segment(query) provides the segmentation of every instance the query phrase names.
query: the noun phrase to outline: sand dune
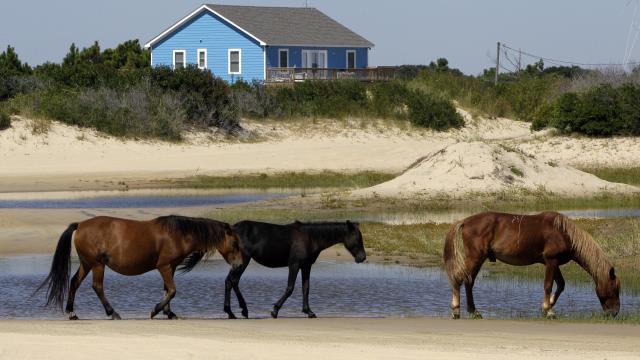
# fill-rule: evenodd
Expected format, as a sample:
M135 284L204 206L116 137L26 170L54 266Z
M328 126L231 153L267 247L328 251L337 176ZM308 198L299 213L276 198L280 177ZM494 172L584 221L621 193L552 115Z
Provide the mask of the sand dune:
M461 196L471 194L484 194L524 190L532 192L544 192L567 196L583 197L606 193L639 193L640 189L629 185L612 183L571 167L541 160L518 149L504 145L481 142L462 142L446 146L426 156L403 174L389 181L370 188L352 192L356 196L372 196L377 195L385 197L433 196L442 194L452 196Z
M464 184L466 191L499 191L507 187L541 188L560 193L585 194L604 191L629 191L629 188L602 182L595 178L567 168L572 165L600 165L640 166L640 138L593 139L551 136L548 132L530 132L528 123L504 119L475 119L461 109L467 125L463 129L440 132L414 128L404 123L355 119L288 122L262 121L245 121L244 126L251 135L245 140L230 139L217 132L188 132L182 143L127 140L106 136L95 131L53 122L47 134L32 134L31 120L15 117L12 128L0 132L0 193L10 192L119 189L122 183L139 188L149 186L148 181L205 174L216 175L294 171L310 172L328 170L347 172L370 170L400 173L420 159L433 158L406 172L404 177L372 190L393 196L392 185L398 185L396 192L417 193L428 191L459 191ZM510 164L525 172L524 178L509 173ZM444 148L448 149L446 153L435 155ZM456 160L465 167L456 166ZM558 165L554 170L549 163Z

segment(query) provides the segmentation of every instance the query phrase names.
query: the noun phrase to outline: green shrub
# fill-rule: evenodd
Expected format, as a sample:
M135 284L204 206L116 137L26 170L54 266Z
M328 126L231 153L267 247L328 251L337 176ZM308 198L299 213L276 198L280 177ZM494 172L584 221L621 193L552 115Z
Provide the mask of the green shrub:
M0 112L0 130L4 130L10 128L11 126L11 120L10 116L6 113L4 112Z
M274 96L275 92L261 82L255 81L250 84L244 81L237 81L230 86L231 90L231 96L239 113L243 116L254 118L264 118L273 117L278 118L283 117L282 109L278 105Z
M198 69L194 64L181 69L174 70L168 67L155 67L148 70L150 85L158 90L175 92L179 97L187 117L188 123L195 126L206 127L216 126L231 132L239 128L238 111L231 96L230 88L224 80L213 76L210 70L205 71Z
M369 89L370 95L371 113L375 116L382 118L406 118L406 108L410 99L411 93L405 82L394 81L392 82L382 82L371 85Z
M631 135L640 135L640 86L630 83L615 88L608 84L604 84L580 93L567 93L563 94L538 115L532 126L537 129L547 126L554 127L565 133L575 132L593 136Z
M445 130L451 128L458 128L464 125L464 121L460 114L458 114L454 105L449 101L420 90L414 90L410 92L408 106L409 118L414 125L425 127L437 130Z
M307 81L294 84L293 87L283 87L275 89L275 101L283 116L325 117L338 118L342 118L349 115L356 116L365 114L368 100L367 99L366 88L364 84L355 80L341 80L337 81Z
M543 106L559 94L561 85L569 80L555 73L536 75L531 75L523 73L516 77L503 78L497 87L486 75L477 77L464 75L454 71L423 71L411 84L415 87L458 101L464 107L477 110L492 116L503 117L510 117L527 121L532 121L540 107Z
M183 125L186 121L186 117L181 107L179 98L173 92L161 92L146 86L137 86L122 90L114 90L106 87L97 89L87 88L76 91L53 88L28 94L20 95L10 101L9 106L28 116L43 117L83 127L89 127L116 136L139 138L159 138L169 140L180 140Z

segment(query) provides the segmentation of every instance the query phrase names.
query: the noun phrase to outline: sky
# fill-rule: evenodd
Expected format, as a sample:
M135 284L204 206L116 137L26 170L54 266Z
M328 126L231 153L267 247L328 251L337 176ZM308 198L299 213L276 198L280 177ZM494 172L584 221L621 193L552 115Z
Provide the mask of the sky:
M494 64L497 40L503 42L515 49L550 58L583 63L623 63L627 52L631 61L640 60L640 44L629 51L635 42L640 42L640 11L636 11L640 0L482 0L308 0L310 6L317 8L376 44L370 55L370 65L426 64L439 57L446 57L452 67L456 67L469 74L477 74ZM60 62L72 42L81 47L90 46L96 39L104 49L130 39L139 39L143 44L200 5L203 0L107 0L10 1L0 0L0 49L4 50L9 45L15 47L21 59L32 65L37 65L47 61ZM209 0L216 3L242 5L288 6L305 6L305 0ZM509 70L515 66L506 60L503 65ZM534 61L524 56L523 62Z

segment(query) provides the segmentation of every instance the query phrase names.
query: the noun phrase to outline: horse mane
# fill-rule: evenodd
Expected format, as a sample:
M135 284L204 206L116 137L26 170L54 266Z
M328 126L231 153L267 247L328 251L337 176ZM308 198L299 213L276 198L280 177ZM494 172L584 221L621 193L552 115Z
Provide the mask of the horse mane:
M170 233L183 237L190 236L192 240L199 247L203 249L206 254L212 251L225 239L225 224L211 219L201 218L196 218L174 215L158 217L155 221L163 226Z
M297 221L289 225L292 226L297 226L310 236L310 238L314 240L334 240L343 237L349 233L349 230L346 222L308 222L306 223ZM354 225L358 225L354 223Z
M606 257L602 249L589 233L578 227L571 219L566 216L561 214L557 214L554 220L554 226L559 230L565 233L570 240L575 256L592 276L596 282L608 278L609 271L612 266Z

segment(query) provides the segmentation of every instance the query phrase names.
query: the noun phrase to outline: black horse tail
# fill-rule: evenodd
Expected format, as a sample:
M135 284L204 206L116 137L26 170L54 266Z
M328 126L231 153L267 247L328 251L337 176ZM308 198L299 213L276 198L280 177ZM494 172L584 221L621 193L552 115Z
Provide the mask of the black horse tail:
M178 269L182 274L190 272L205 256L205 252L203 252L198 251L192 253L187 256Z
M47 285L47 306L51 304L58 306L61 308L68 288L70 264L71 242L74 231L78 229L78 223L71 223L68 227L62 234L57 245L51 266L50 272L48 276L35 292L37 292Z

